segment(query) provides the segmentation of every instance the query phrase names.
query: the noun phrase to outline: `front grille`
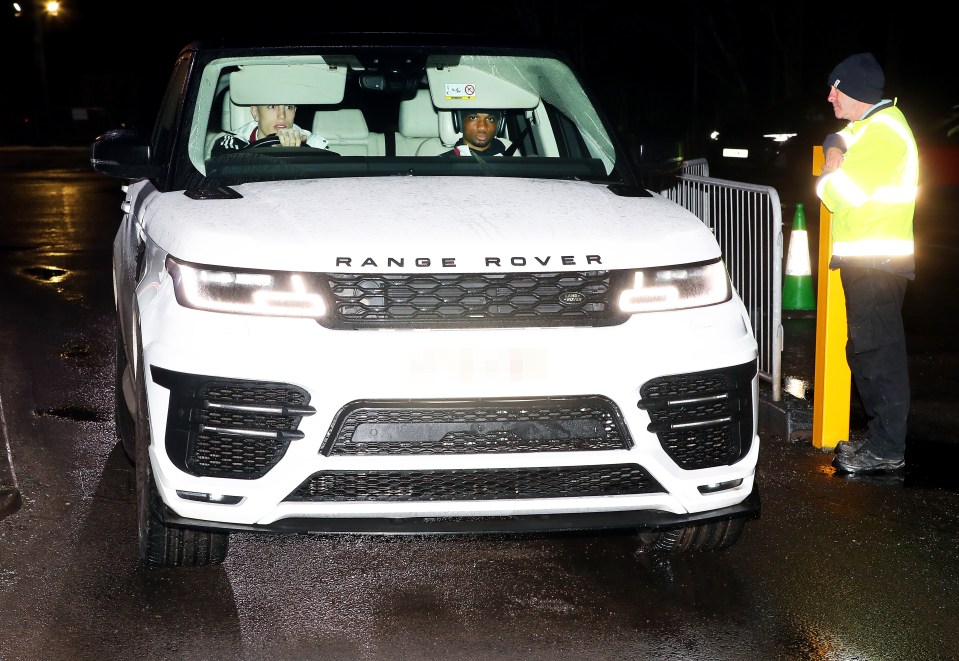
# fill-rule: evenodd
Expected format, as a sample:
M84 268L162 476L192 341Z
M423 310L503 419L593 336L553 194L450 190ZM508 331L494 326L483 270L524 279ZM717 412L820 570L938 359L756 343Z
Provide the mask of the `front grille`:
M168 455L176 466L186 472L196 476L253 479L266 474L283 456L291 442L304 436L298 429L301 419L316 412L309 404L310 396L304 389L289 384L226 379L177 372L153 366L151 372L156 383L170 390L170 394L165 441Z
M621 271L579 271L573 272L438 274L326 274L331 301L331 315L318 321L327 327L340 329L369 328L517 327L604 326L623 323L628 316L618 311L616 300L626 273Z
M648 411L651 422L647 430L656 434L661 445L673 461L683 469L692 470L732 464L741 459L748 453L753 439L753 415L752 380L756 374L756 361L717 370L660 377L650 380L641 387L639 407Z
M616 405L608 398L597 396L514 400L427 401L354 401L341 410L332 424L322 449L324 455L397 455L503 453L558 451L585 451L627 449L632 446L631 437Z
M287 497L286 501L339 502L400 501L447 501L612 496L663 492L662 486L642 467L632 464L588 466L467 470L371 471L327 471L315 473Z

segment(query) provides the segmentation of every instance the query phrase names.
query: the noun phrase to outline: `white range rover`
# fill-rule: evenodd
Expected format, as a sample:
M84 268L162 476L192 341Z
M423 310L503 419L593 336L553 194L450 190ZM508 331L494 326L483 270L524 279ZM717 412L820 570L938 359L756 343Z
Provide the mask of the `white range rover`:
M745 308L730 284L718 244L707 227L686 209L643 187L613 131L563 54L538 48L443 42L429 35L336 35L321 43L214 47L193 43L179 54L152 136L126 129L105 133L92 144L91 162L96 171L125 180L124 217L115 238L113 266L117 319L117 431L124 448L136 465L140 560L150 566L217 564L226 558L230 531L310 533L454 533L632 529L640 545L668 552L727 548L739 539L746 521L758 516L757 347ZM295 126L327 140L325 148L280 146L276 136L248 135L252 106L279 105L295 112ZM500 149L493 157L472 149L450 155L468 113L496 115ZM218 141L243 149L215 150Z

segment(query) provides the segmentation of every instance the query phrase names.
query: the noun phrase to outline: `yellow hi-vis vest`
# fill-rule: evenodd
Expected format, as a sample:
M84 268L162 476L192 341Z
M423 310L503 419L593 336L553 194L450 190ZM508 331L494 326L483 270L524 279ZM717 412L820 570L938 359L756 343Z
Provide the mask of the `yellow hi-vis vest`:
M893 104L849 125L838 133L847 148L840 168L819 178L816 187L817 195L832 214L831 234L833 255L840 257L875 256L904 256L914 254L913 221L918 184L918 151L914 137L901 111Z

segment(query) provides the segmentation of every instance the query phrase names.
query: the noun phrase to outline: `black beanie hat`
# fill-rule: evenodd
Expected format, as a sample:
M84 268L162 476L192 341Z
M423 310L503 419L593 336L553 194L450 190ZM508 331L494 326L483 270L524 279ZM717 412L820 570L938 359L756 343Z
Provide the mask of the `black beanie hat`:
M867 103L874 104L882 100L884 81L883 71L872 53L860 53L849 56L833 69L828 78L827 84L838 89L848 96L856 100Z

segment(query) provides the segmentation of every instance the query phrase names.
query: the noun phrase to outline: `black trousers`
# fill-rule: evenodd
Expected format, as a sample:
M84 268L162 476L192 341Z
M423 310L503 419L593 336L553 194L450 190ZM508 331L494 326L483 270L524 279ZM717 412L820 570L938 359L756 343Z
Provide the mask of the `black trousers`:
M842 265L839 270L845 297L847 324L846 354L848 363L865 412L868 418L868 428L865 448L880 457L898 459L904 457L908 413L910 406L910 392L905 335L902 319L902 307L908 279L893 273L868 267Z

